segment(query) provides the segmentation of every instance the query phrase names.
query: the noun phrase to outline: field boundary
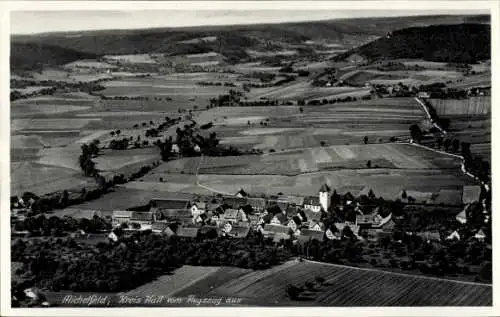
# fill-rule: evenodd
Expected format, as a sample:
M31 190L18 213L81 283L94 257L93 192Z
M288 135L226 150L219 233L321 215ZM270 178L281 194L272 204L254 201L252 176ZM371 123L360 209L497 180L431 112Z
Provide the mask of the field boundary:
M466 281L454 280L444 278L440 278L422 275L414 275L405 273L393 272L375 269L367 268L363 268L344 265L316 261L304 259L302 260L311 263L313 263L341 268L346 268L363 271L375 272L387 274L392 275L396 275L400 276L417 278L421 279L425 279L450 282L459 284L472 285L488 287L492 287L493 284L486 283L470 282Z

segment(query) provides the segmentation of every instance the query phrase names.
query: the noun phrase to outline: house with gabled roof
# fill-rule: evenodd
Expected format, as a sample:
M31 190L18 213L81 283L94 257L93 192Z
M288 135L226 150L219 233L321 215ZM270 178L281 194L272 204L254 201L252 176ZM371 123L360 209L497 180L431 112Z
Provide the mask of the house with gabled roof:
M223 203L228 205L230 208L237 209L246 205L247 205L247 198L245 197L236 197L231 196L227 197L224 197L223 199Z
M241 188L235 195L235 196L240 198L244 197L248 197L248 193L247 193Z
M310 230L319 231L325 231L325 225L321 222L310 222L309 224L309 228Z
M192 223L193 219L193 217L190 211L186 209L177 210L169 209L167 210L162 210L161 212L162 216L165 220L165 221L185 223L185 224L190 223Z
M289 237L291 232L289 227L283 225L269 224L265 224L262 232L265 237L272 237L277 236L277 235L282 237L287 235L289 239Z
M154 220L153 212L141 212L133 211L129 222L132 224L136 224L140 226L141 230L151 229L152 224Z
M195 227L179 227L178 229L177 227L176 235L182 238L196 238L200 229L201 228Z
M263 212L266 206L266 201L264 198L252 197L248 197L247 200L247 204L251 206L254 212L258 213Z
M241 209L230 209L230 208L225 210L223 214L219 215L219 219L226 222L237 223L243 221L248 221L247 217L243 210Z
M322 208L319 197L312 196L308 196L304 198L303 207L304 209L308 209L314 212L320 213L318 212L320 212Z
M294 232L302 226L302 222L300 218L298 216L294 216L288 221L287 226Z
M124 210L114 210L112 216L112 224L114 227L117 226L121 225L123 223L128 223L130 220L132 213L132 211Z
M480 241L484 241L486 237L486 236L483 230L481 228L474 236L474 238Z
M308 229L302 229L299 236L297 237L299 243L304 243L312 240L316 240L320 242L324 240L325 233L324 231L320 231Z
M278 213L274 215L270 222L272 224L285 225L288 223L288 219L286 215L282 213Z
M461 212L456 215L455 219L462 224L468 223L467 222L467 211L470 205L471 204L469 204L465 206L465 207Z
M321 219L321 214L320 212L316 212L310 209L305 209L304 212L306 219L303 221L306 221L310 223L319 222Z
M356 225L351 223L335 223L334 225L338 232L342 233L344 228L347 227L349 227L354 234L355 236L359 235L359 226Z
M152 224L151 228L152 232L156 234L160 234L168 236L172 236L175 235L175 234L168 225L167 223L157 222L156 222Z
M460 240L460 236L458 232L456 230L451 233L451 234L446 237L446 240L452 240L457 239L455 240Z
M268 200L266 205L266 209L268 209L272 208L276 206L280 208L282 211L287 209L289 205L289 203L285 201L283 201L271 199L272 200Z
M228 232L226 232L227 235L233 238L245 238L248 236L250 229L248 226L232 226L231 230Z
M301 206L303 203L304 199L305 198L301 196L285 195L278 195L277 200L280 201L288 203L288 205L292 205Z
M193 217L195 217L205 212L206 210L206 203L204 202L194 202L189 204L189 208Z
M377 213L377 215L374 220L373 227L385 230L391 230L394 228L395 224L394 220L392 218L392 213L385 217L383 217Z
M294 205L289 205L285 211L286 216L290 218L297 216L297 215L299 211L299 207Z
M262 217L259 215L249 215L247 216L249 223L249 225L253 228L255 229L257 226L263 223Z

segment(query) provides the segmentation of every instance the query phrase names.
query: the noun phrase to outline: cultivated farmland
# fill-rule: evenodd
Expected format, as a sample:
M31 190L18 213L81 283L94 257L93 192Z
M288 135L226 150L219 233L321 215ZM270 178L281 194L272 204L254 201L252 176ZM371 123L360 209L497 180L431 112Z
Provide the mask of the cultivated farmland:
M189 294L209 296L228 296L244 298L244 304L251 303L257 303L272 306L308 306L315 305L339 307L360 306L465 306L470 305L487 306L492 304L492 285L446 280L366 269L362 269L307 261L303 262L289 261L279 266L262 271L253 271L234 278L212 289L210 284L202 280L189 288L196 291ZM308 300L293 301L287 296L286 288L289 284L303 286L307 282L314 282L316 275L325 278L325 283L321 285L316 285L315 290L308 292ZM188 294L182 290L179 294Z
M479 97L471 97L467 99L460 100L448 99L431 99L430 101L433 107L436 111L437 115L441 116L466 115L488 115L491 111L491 96L481 96Z

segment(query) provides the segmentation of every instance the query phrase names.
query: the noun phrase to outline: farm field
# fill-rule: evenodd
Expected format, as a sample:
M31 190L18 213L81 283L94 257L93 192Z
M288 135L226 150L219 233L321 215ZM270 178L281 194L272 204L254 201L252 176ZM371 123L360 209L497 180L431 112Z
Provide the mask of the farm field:
M290 84L276 87L264 88L253 88L248 95L248 99L252 100L256 100L261 98L265 98L281 100L296 100L301 99L310 100L320 98L343 97L348 96L361 97L370 93L370 88L346 87L312 87L309 82L303 81L295 81Z
M11 163L10 182L11 193L21 195L25 192L28 191L38 194L48 193L63 189L78 189L90 183L95 183L93 179L83 177L80 172L64 167L43 165L41 164L29 162L23 163Z
M462 175L458 169L445 170L427 169L420 170L379 168L375 169L352 169L328 171L321 171L290 176L274 175L241 175L219 174L201 174L196 177L195 175L167 173L162 170L164 166L160 165L157 169L137 181L126 183L123 187L136 190L157 196L166 192L177 192L187 194L199 193L208 195L218 193L233 195L236 188L244 188L244 190L253 194L264 193L270 195L279 192L292 195L304 196L317 194L317 189L326 182L340 193L350 192L356 194L365 187L373 189L376 195L388 198L400 197L402 189L424 192L438 192L443 189L461 190L462 186L474 184L471 179ZM163 182L158 181L162 178Z
M389 198L396 197L402 189L409 189L434 192L444 188L457 189L464 185L472 184L471 180L461 175L459 171L446 173L434 170L391 170L381 168L379 169L324 171L293 176L259 175L245 175L207 174L199 175L199 184L218 192L229 193L233 192L235 188L244 188L247 192L273 194L277 192L293 195L317 195L317 190L322 184L327 183L339 192L345 187L353 187L358 186L362 188L366 186L373 189L376 195Z
M177 192L159 191L154 189L146 190L133 189L120 186L113 191L95 200L89 201L79 205L77 208L89 210L100 210L103 214L103 216L107 215L111 215L113 210L124 210L129 208L148 204L150 200L155 198L190 199L192 198L192 194L181 193Z
M415 122L424 122L426 118L421 106L411 98L394 98L333 104L318 106L304 106L301 114L297 106L259 107L224 107L202 112L198 117L199 122L211 121L215 126L209 131L214 131L221 139L221 143L259 149L266 151L273 150L279 151L288 149L321 146L322 142L327 145L362 144L364 135L369 137L369 143L387 142L392 137L404 141L409 139L408 127ZM263 127L261 123L265 121L267 125Z
M196 291L197 296L221 296L242 297L245 305L252 302L272 306L306 306L317 305L337 307L360 306L465 306L470 305L487 306L492 304L492 285L446 280L366 269L361 269L343 266L306 261L302 262L290 261L279 266L262 271L253 271L234 278L213 289L202 280L192 286ZM301 286L306 282L313 282L316 275L325 278L325 285L317 287L316 291L310 292L311 300L291 301L286 294L286 285L291 284Z
M144 166L152 161L160 160L161 158L157 149L153 147L149 148L131 149L121 151L109 150L103 150L101 154L94 159L96 166L99 170L108 171L112 171L119 170L129 165L134 165L141 162Z
M308 173L326 170L363 169L367 168L367 161L371 161L371 167L395 169L414 169L418 170L431 169L458 169L461 163L455 158L449 156L439 155L424 149L405 144L369 144L367 145L342 145L311 148L265 154L261 156L253 155L230 157L205 157L185 158L165 163L155 170L155 173L176 173L195 174L198 170L199 174L272 175L295 175L303 173Z
M171 96L172 98L185 96L201 98L214 97L229 91L230 87L218 86L201 86L196 83L200 81L214 81L229 80L235 76L232 74L192 73L190 74L175 74L155 76L144 78L132 78L109 81L103 84L106 88L102 93L108 96Z
M491 111L491 96L481 96L479 97L471 97L467 99L460 100L446 99L431 99L429 100L436 112L438 116L468 115L488 115Z
M171 296L175 293L181 291L185 288L190 286L202 280L218 271L219 267L205 267L185 265L175 270L174 274L160 276L156 280L126 292L119 293L118 295L141 296L141 295L148 296L154 294L158 296Z
M479 155L484 159L490 161L491 157L491 116L478 115L476 116L447 116L450 120L450 131L449 136L457 138L462 142L468 142L472 144L470 148L473 155Z

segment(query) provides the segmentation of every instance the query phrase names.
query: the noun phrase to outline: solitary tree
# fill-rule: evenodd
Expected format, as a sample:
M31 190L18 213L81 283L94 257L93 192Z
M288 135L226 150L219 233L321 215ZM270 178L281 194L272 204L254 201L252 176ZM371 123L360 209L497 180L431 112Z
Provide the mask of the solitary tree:
M451 140L447 138L446 138L443 143L444 150L447 151L448 151L449 148L451 144Z
M301 292L301 289L293 285L288 285L286 291L289 298L293 300L297 300Z
M366 166L368 167L366 168L371 168L371 160L368 160Z
M364 139L364 144L367 144L368 142L368 137L366 136L364 136L363 141Z
M410 133L412 138L415 142L420 143L420 141L422 136L422 132L420 128L417 124L412 124L414 125L411 125L409 129L410 129Z

